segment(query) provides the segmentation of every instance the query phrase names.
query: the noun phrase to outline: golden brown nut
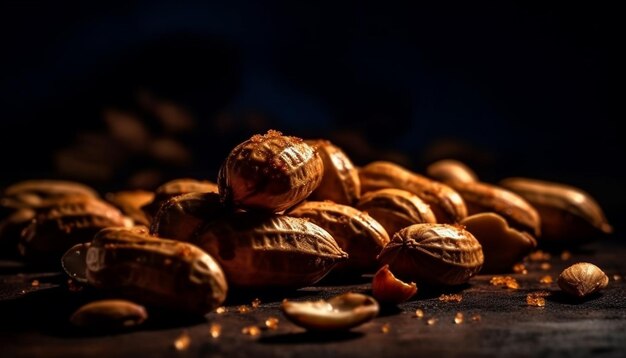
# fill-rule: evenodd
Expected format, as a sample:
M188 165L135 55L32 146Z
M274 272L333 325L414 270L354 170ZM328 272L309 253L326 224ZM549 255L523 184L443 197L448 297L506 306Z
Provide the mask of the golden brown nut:
M467 209L463 200L459 194L447 185L437 182L412 172L400 166L390 162L378 161L369 164L359 170L359 175L361 182L362 193L366 193L370 191L389 188L395 188L408 191L418 196L430 206L438 222L449 223L453 223L458 222L467 216Z
M286 317L295 324L309 330L320 331L347 330L360 325L373 319L379 313L379 304L371 297L366 295L355 293L346 293L327 300L296 302L284 300L281 306L281 308Z
M606 287L609 280L606 274L598 267L590 263L583 262L575 264L565 269L560 275L558 279L558 286L565 292L576 297L584 297L596 292Z
M219 194L215 193L190 193L183 195L177 196L170 199L162 205L155 217L150 228L151 234L161 237L181 241L192 241L194 236L200 228L208 222L217 218L225 213L224 209L221 204Z
M88 282L97 288L112 291L141 303L181 311L204 314L222 304L226 297L227 286L223 271L211 256L192 244L158 238L148 235L146 230L115 228L108 228L98 232L87 251L86 261Z
M539 237L541 230L541 224L539 215L535 209L525 200L520 196L508 190L490 184L479 182L461 183L463 182L452 182L448 183L463 197L467 207L469 215L485 212L494 212L500 215L506 219L510 226L519 230L528 232Z
M116 300L110 299L91 302L82 306L71 315L70 322L75 326L101 330L117 330L131 327L139 325L147 319L148 315L144 307L129 301L123 300Z
M352 205L359 199L361 191L360 182L357 170L344 152L339 148L326 140L307 140L306 143L312 146L319 154L323 162L324 172L322 180L320 184L315 191L311 194L310 199L315 200L329 200L339 204Z
M318 226L303 219L269 214L251 213L236 213L224 219L211 222L195 237L194 242L217 260L225 271L229 284L245 288L254 287L302 287L311 285L323 278L337 264L347 260L348 254L342 251L330 234Z
M97 192L88 186L76 182L56 180L26 180L14 184L5 189L3 193L3 197L0 201L0 206L4 206L16 209L19 208L35 208L48 201L71 196L83 196L97 198L98 196Z
M390 242L379 255L379 261L383 264L388 264L391 271L401 279L436 285L457 285L465 283L481 269L484 259L481 245L472 234L460 227L444 224L416 224L401 230L395 234Z
M218 193L218 188L217 184L209 181L204 181L187 178L180 179L176 179L165 183L156 189L153 201L143 206L142 209L152 218L158 211L163 203L176 196L191 193Z
M407 301L417 293L417 285L413 282L408 284L396 278L389 269L389 265L384 265L375 275L372 282L372 294L377 301L398 304Z
M136 225L150 225L150 220L146 213L142 209L142 207L150 203L154 200L155 194L151 192L142 190L129 190L127 191L120 191L106 194L105 199L112 204L121 210L124 214L132 219Z
M348 253L349 259L344 263L338 266L335 270L340 270L345 273L351 273L360 274L374 271L377 265L376 256L389 241L389 237L386 231L379 223L367 214L348 206L333 203L328 201L324 202L308 201L288 212L289 216L303 218L319 226L331 234L341 249Z
M39 263L58 262L61 256L67 249L76 244L90 241L99 230L108 227L127 227L132 225L129 219L125 218L118 209L101 200L87 197L72 197L57 201L54 205L38 209L34 218L24 230L18 247L22 255L28 259L35 260Z
M444 160L440 160L429 165L426 170L428 176L442 182L456 181L465 182L475 182L479 180L475 172L462 162L450 159L446 159Z
M414 224L423 223L436 223L436 219L434 214L428 205L417 196L405 190L390 188L367 192L358 203L356 208L370 215L383 226L389 235L392 235L403 228Z
M521 232L510 227L503 217L495 213L480 213L466 217L461 223L481 244L484 256L484 263L482 271L486 273L501 273L511 271L514 264L519 262L537 246L536 240L529 234L525 232Z
M271 130L266 134L254 136L233 149L220 169L218 180L220 194L224 202L233 204L237 207L260 209L275 212L279 212L293 206L307 197L315 190L322 180L324 168L322 160L314 149L299 138L284 136L279 132Z
M577 188L557 183L525 178L508 178L499 183L504 187L520 195L536 208L541 218L541 241L552 243L564 242L571 243L582 242L590 239L599 234L608 234L612 232L612 228L609 224L600 206L589 194Z

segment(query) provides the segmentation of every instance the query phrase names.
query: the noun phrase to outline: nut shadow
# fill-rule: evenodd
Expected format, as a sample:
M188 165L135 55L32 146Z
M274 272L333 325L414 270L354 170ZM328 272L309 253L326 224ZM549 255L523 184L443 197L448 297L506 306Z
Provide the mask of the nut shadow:
M551 295L546 298L548 301L558 303L575 306L599 299L603 296L603 292L596 292L587 296L580 298L571 296L567 294L562 291L553 291Z
M293 345L307 343L323 343L340 342L353 340L366 336L363 332L344 331L338 332L323 332L305 331L307 332L289 333L262 337L257 341L262 344L276 344Z

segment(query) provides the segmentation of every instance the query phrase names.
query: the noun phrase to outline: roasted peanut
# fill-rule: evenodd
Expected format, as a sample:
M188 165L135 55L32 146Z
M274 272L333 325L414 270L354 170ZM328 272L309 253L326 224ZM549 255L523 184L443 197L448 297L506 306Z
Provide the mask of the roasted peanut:
M480 213L466 217L461 223L481 244L484 256L484 263L482 271L488 273L501 273L511 271L515 263L519 262L537 246L536 240L529 234L525 232L521 232L510 227L503 217L495 213Z
M499 183L504 187L516 193L521 196L536 208L541 218L541 235L540 240L545 243L578 243L591 239L599 234L608 234L612 232L612 228L609 224L600 206L589 194L577 188L557 183L525 178L508 178Z
M106 194L105 199L123 212L127 216L133 220L136 225L150 225L150 220L146 213L142 209L142 207L153 201L155 196L152 192L141 190L131 190L127 191L122 191Z
M75 326L101 330L116 330L128 328L139 325L145 321L148 317L147 313L144 307L129 301L123 300L100 300L83 305L71 316L70 321Z
M224 202L233 204L237 207L260 209L273 212L280 212L298 203L307 197L315 190L322 180L324 168L322 160L316 151L302 140L295 137L284 136L278 131L269 131L264 135L256 135L234 148L221 167L218 178L220 194Z
M356 208L370 215L383 226L389 235L392 235L403 228L414 224L423 223L436 223L436 218L429 206L416 195L404 190L390 188L367 192L357 204Z
M456 181L465 182L475 182L479 180L475 172L466 165L456 160L448 159L444 160L440 160L429 165L426 170L428 176L442 182Z
M24 230L18 247L22 255L27 259L36 260L40 263L47 263L52 262L57 263L62 254L69 248L78 243L90 241L97 232L106 227L126 227L131 225L130 220L124 217L118 209L96 198L84 197L72 197L58 201L53 205L38 209L34 218Z
M557 282L560 288L565 292L576 297L584 297L596 292L606 287L609 281L608 277L598 266L584 262L575 264L565 269L560 275Z
M377 267L376 256L389 241L389 236L385 230L378 222L368 215L354 208L327 201L325 202L308 201L289 211L287 215L305 219L319 226L330 233L341 249L348 253L349 258L346 262L339 265L336 269L348 274L352 273L357 274L373 272Z
M204 314L222 304L226 297L227 286L222 269L211 256L192 244L158 238L148 235L147 230L116 228L108 228L98 232L87 251L86 262L88 282L97 288L112 291L141 303L181 311Z
M0 201L0 206L10 207L14 209L23 208L35 208L49 201L70 196L81 196L97 198L98 194L92 188L76 182L55 180L26 180L12 185L5 189L3 193L3 197Z
M163 184L156 189L153 201L143 206L142 209L152 218L158 211L163 203L176 196L185 194L198 192L199 193L218 193L218 188L217 184L209 181L204 181L186 178L176 179Z
M312 146L319 154L323 162L324 171L322 180L320 184L311 195L309 199L318 200L329 200L339 204L352 205L359 199L361 191L360 182L357 170L347 156L342 150L326 140L307 140L306 143Z
M453 223L458 222L467 216L467 210L464 202L460 195L447 185L437 182L412 172L398 165L388 162L379 161L371 163L359 170L359 175L361 182L362 193L364 194L370 191L389 188L394 188L408 191L416 195L429 205L435 216L439 222L448 223Z
M382 251L379 256L379 261L383 264L388 264L391 271L401 279L436 285L457 285L465 283L481 269L484 259L481 245L471 233L460 227L444 224L416 224L401 230L394 235L391 241Z
M286 317L295 324L309 330L318 331L346 330L360 325L373 319L379 313L379 305L372 297L357 293L346 293L327 300L296 302L286 300L282 303L281 308Z
M192 241L193 237L202 226L207 222L215 219L224 214L224 210L220 201L219 193L191 193L174 197L165 202L155 216L150 229L151 234L161 237L181 241Z
M528 232L536 236L540 235L541 229L540 217L536 210L525 200L520 196L508 190L490 184L479 182L451 182L449 183L463 198L467 207L469 215L485 212L494 212L500 215L506 219L510 226L519 230Z
M323 278L334 267L348 258L348 254L341 250L337 243L327 231L306 220L292 217L255 213L236 213L227 218L214 221L205 226L193 240L196 244L214 257L222 266L231 285L242 287L302 287L311 285Z

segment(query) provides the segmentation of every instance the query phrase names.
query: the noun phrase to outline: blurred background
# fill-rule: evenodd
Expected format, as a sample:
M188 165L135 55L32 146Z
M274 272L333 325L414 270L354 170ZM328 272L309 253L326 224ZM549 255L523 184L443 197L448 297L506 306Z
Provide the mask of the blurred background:
M275 129L294 136L329 138L344 149L359 166L378 159L397 161L419 172L435 159L457 158L471 165L486 182L517 175L560 181L586 188L606 208L610 221L619 229L618 211L626 197L624 188L625 170L621 168L626 147L614 109L616 94L608 89L615 70L611 65L617 42L617 10L604 3L562 4L507 2L453 4L436 2L406 6L384 2L368 5L360 2L348 3L230 1L226 2L154 1L96 2L77 1L4 1L0 7L0 70L0 153L2 160L0 186L25 178L62 178L83 181L103 191L125 188L152 188L169 179L187 176L214 180L221 162L231 148L253 134Z

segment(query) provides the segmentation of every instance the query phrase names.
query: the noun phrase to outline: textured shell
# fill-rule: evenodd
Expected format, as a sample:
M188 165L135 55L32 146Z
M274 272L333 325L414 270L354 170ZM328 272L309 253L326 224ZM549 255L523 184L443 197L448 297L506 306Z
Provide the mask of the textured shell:
M412 172L400 166L390 162L378 161L369 164L359 170L359 175L361 182L362 193L387 188L395 188L408 191L418 196L425 202L430 205L431 209L439 222L450 223L460 222L467 214L467 209L461 196L449 186L432 180Z
M5 189L3 193L3 197L0 202L0 206L15 208L35 208L43 204L50 200L71 196L75 196L98 197L98 193L93 189L80 183L68 181L52 180L26 180L14 184Z
M486 273L499 273L510 272L514 264L519 262L537 246L537 242L530 234L510 228L505 219L500 215L493 213L480 213L466 217L461 223L467 231L471 232L474 236L481 244L484 256L484 263L482 271Z
M140 303L167 308L172 310L205 313L222 304L226 297L227 286L223 271L213 258L198 247L188 243L156 238L148 235L146 230L109 228L101 231L97 234L87 252L86 264L88 282L98 288L113 291Z
M440 160L429 165L426 170L428 176L442 182L458 181L463 182L473 182L478 181L478 177L475 172L463 163L456 160L448 159Z
M132 190L128 191L120 191L106 194L105 199L112 204L121 210L124 214L132 219L136 225L150 225L150 219L141 208L147 204L151 203L154 199L155 195L151 192L142 190Z
M268 211L277 212L284 210L296 204L306 198L315 190L322 180L324 168L322 160L314 149L300 139L295 137L282 136L280 132L270 131L265 135L256 135L234 148L221 167L218 177L219 190L223 201L239 207L263 209Z
M323 278L336 265L349 257L338 245L330 234L318 226L303 219L284 216L247 213L237 213L223 220L218 220L207 225L195 239L196 244L214 257L223 268L230 284L242 287L302 287L311 285Z
M310 199L317 200L329 200L339 204L352 205L359 199L361 191L360 181L358 172L349 158L341 149L326 140L307 140L306 142L316 149L320 156L323 162L324 172L321 183L311 195Z
M367 213L371 216L383 226L389 235L392 235L403 228L414 224L423 223L436 223L436 218L429 206L416 195L404 190L391 188L389 189L383 189L366 193L357 204L356 208Z
M558 279L558 284L561 289L569 294L578 297L583 297L598 291L604 288L608 285L609 280L606 274L598 267L590 263L583 262L575 264L565 269L560 275Z
M161 237L181 241L191 241L199 229L207 222L217 218L224 213L218 193L192 193L174 197L163 204L154 219L150 228L151 234Z
M298 206L289 212L289 216L304 218L329 232L341 248L349 254L349 260L336 269L359 274L375 271L377 265L376 256L389 241L389 236L383 227L369 215L349 206L337 204L328 201L324 202L309 201Z
M22 255L27 258L56 262L66 250L78 243L90 241L97 232L106 227L123 227L131 225L130 220L123 216L118 209L98 199L83 197L73 197L58 201L53 205L38 209L34 219L22 233L19 248Z
M539 215L535 208L520 196L508 190L490 184L479 182L466 183L456 182L449 183L463 198L467 206L469 215L485 212L494 212L504 217L511 226L517 229L539 236L541 232L541 223Z
M316 301L293 302L287 300L283 301L281 308L286 317L295 324L309 330L318 331L327 331L346 330L360 325L371 320L376 317L379 311L379 306L375 299L369 296L357 293L349 292L332 298L327 301L322 300Z
M499 183L504 187L522 196L537 209L541 217L542 225L542 240L567 240L568 242L587 239L598 233L608 234L613 231L598 203L587 193L577 188L557 183L525 178L508 178Z
M144 322L148 317L148 315L144 307L129 301L123 300L98 300L82 306L71 315L70 322L75 326L93 329L123 329L138 325Z
M156 189L153 201L143 206L143 210L151 216L154 216L158 211L163 203L173 197L180 195L197 192L202 193L218 193L219 190L217 184L209 181L203 181L187 178L182 178L180 179L176 179L165 183Z
M406 301L412 297L417 293L418 289L414 282L406 283L396 278L390 270L388 265L384 265L375 275L372 281L372 293L377 301L398 304Z
M394 274L403 279L423 283L438 285L456 285L465 283L481 269L484 260L482 248L480 244L473 235L460 227L444 224L417 224L408 227L396 233L390 242L379 255L379 261L383 264L388 264L390 269Z

